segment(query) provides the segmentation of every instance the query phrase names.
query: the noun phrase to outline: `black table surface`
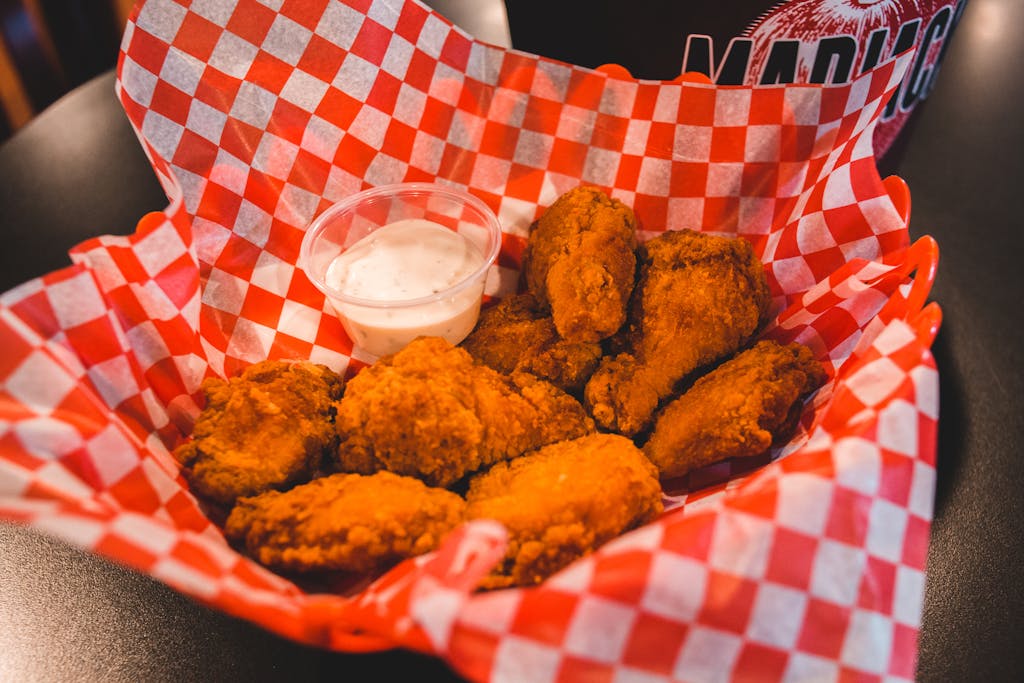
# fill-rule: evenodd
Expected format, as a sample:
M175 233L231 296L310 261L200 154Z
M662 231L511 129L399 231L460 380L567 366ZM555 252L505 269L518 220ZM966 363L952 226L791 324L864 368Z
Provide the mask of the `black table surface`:
M941 405L937 483L917 672L920 681L1024 681L1024 420L1019 399L1024 392L1023 327L1017 305L1024 301L1024 225L1019 186L1024 175L1024 82L1012 65L1024 63L1024 42L1017 34L1024 21L1024 4L1016 0L970 0L933 92L913 120L905 143L880 163L884 174L897 173L909 183L913 200L911 236L934 235L941 248L941 262L932 297L942 305L945 321L933 347L940 372ZM399 650L362 656L309 649L199 605L155 581L32 531L0 522L0 680L175 681L208 680L457 680L442 662ZM0 147L0 226L9 248L0 251L0 290L68 263L67 248L97 233L129 233L143 213L164 208L166 201L113 94L112 74L77 89Z

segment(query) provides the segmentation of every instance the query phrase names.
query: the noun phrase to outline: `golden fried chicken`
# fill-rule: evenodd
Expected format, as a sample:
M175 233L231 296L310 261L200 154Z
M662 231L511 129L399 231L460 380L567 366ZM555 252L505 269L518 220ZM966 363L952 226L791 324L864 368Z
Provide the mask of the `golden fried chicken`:
M656 469L628 438L610 434L593 434L573 440L559 442L514 460L497 464L488 471L472 478L467 495L467 519L496 519L508 529L509 543L505 559L480 585L486 589L535 584L622 533L652 520L662 512L662 497Z
M606 357L585 388L584 401L599 426L631 437L646 429L659 402L670 396L677 383L697 368L731 355L751 338L766 321L770 298L763 267L746 239L721 237L686 230L666 232L640 246L640 275L629 306L627 325L614 341L624 353Z
M657 416L653 431L643 450L659 470L663 479L671 478L727 458L758 455L768 450L771 445L789 438L802 410L802 400L821 386L826 378L823 367L805 346L795 343L784 346L772 341L763 341L738 354L699 379L682 396L666 405Z
M339 437L338 458L341 471L369 473L382 469L417 477L435 486L449 486L471 472L559 440L576 437L594 431L594 425L577 400L547 382L523 372L507 376L474 361L468 352L438 337L420 337L392 356L385 356L350 380L337 407L336 427Z
M474 330L460 345L479 361L500 372L508 374L517 371L528 372L548 381L569 393L580 392L598 365L602 354L601 345L595 342L572 342L561 339L550 316L544 313L534 297L528 294L508 296L496 305L483 311Z
M635 273L636 219L632 209L593 187L581 186L562 195L545 211L531 229L523 261L523 268L528 289L543 307L550 307L554 324L560 335L568 341L597 342L614 334L625 321L627 303L634 284Z
M443 489L428 487L417 479L383 472L368 476L341 473L319 478L285 492L272 491L253 497L240 498L226 521L225 533L228 538L241 543L249 554L262 564L276 569L294 571L341 570L368 572L389 567L403 559L431 551L447 533L463 521L465 501L457 495Z
M230 505L238 496L248 496L307 480L320 469L325 452L333 449L335 434L333 425L334 403L342 393L342 378L325 366L304 362L264 361L250 366L237 377L226 380L208 378L201 384L207 403L196 420L192 439L179 446L174 453L193 492L212 501Z

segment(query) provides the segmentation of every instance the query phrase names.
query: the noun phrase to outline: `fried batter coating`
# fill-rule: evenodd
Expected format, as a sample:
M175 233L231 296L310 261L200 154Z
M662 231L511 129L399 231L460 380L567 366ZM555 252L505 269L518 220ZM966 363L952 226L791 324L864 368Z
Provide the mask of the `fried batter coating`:
M549 207L532 227L524 255L523 268L528 289L542 306L550 307L555 327L565 340L582 342L597 342L614 334L625 321L627 304L634 284L636 260L636 218L631 208L593 187L581 186L562 195Z
M494 588L535 584L624 532L653 520L663 509L657 470L629 439L614 434L592 434L574 440L559 442L514 460L498 464L488 471L471 479L467 497L467 519L494 519L503 524L509 532L509 545L504 561L483 580L481 588Z
M657 417L652 435L642 449L659 469L662 479L674 477L727 458L758 455L791 436L802 409L802 400L821 386L826 378L825 371L806 346L794 343L784 346L772 341L761 341L718 367L695 382L687 392L664 407Z
M335 436L333 424L334 403L341 395L343 384L341 377L325 366L306 362L264 361L250 366L237 377L226 380L208 378L201 384L207 403L197 419L192 439L179 446L174 453L193 492L217 503L232 504L237 497L254 495L268 490L282 488L308 479L319 470L326 451L333 450Z
M622 354L606 357L585 388L584 401L599 426L629 436L635 436L647 427L659 403L671 394L676 384L695 369L728 356L747 343L766 321L770 297L763 266L746 240L685 231L667 231L640 246L640 275L630 302L628 323L615 341Z
M578 401L552 385L525 372L507 376L474 361L468 352L438 337L420 337L392 356L385 356L350 380L343 398L337 405L338 458L342 471L369 473L382 469L417 477L434 486L450 486L468 473L559 440L577 437L593 431L595 426Z
M292 571L345 570L356 572L369 572L385 568L406 558L432 551L447 533L464 520L465 501L457 495L443 489L428 487L417 479L381 472L369 476L342 473L316 479L285 492L272 491L253 497L241 498L227 519L224 532L228 538L243 544L247 552L262 564L276 569Z
M601 346L595 342L571 342L561 339L550 316L544 313L534 297L528 293L506 297L496 305L483 311L474 330L461 344L473 357L497 371L508 374L517 371L528 372L548 381L569 393L581 392L587 381L597 367L602 354Z

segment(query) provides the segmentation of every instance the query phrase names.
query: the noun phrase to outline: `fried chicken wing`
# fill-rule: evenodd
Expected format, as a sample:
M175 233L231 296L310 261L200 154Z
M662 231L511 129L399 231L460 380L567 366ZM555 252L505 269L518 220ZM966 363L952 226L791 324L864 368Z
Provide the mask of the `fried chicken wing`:
M225 380L210 377L201 384L207 403L195 422L192 439L179 446L174 453L193 492L217 503L230 504L239 496L248 496L307 480L319 470L326 451L333 450L335 435L333 423L334 402L340 397L343 385L342 378L325 366L304 362L264 361L250 366L237 377Z
M663 509L657 470L628 438L610 434L593 434L573 440L559 442L514 460L497 464L487 472L471 478L467 497L467 519L496 519L508 529L509 545L505 559L480 585L486 589L537 583L620 534L655 519Z
M802 408L802 400L821 386L826 378L825 371L806 346L794 343L784 346L772 341L763 341L738 354L695 382L683 395L665 406L657 417L653 431L643 450L659 470L663 479L674 477L727 458L758 455L768 450L770 446L788 438L795 426Z
M383 472L368 476L341 473L319 478L285 492L272 491L253 497L240 498L226 521L225 531L227 538L241 543L249 554L266 566L288 571L345 570L355 572L369 572L385 568L406 558L432 551L447 533L464 520L465 501L457 495L443 489L428 487L417 479Z
M517 371L528 372L548 381L569 393L581 392L586 382L597 367L602 354L601 345L595 342L572 342L561 339L550 315L544 313L534 297L529 294L520 294L507 297L497 304L483 311L474 330L460 345L479 361L500 372L508 374Z
M640 274L630 302L628 322L614 343L623 353L606 357L585 388L584 401L599 426L633 437L647 427L660 401L670 396L676 384L695 369L728 356L749 341L766 320L770 298L763 267L747 241L684 230L666 232L640 246Z
M523 372L507 376L474 361L468 352L438 337L421 337L391 356L383 357L351 379L337 408L336 426L339 437L338 460L343 471L369 473L382 469L417 477L435 486L450 486L468 473L559 440L576 437L594 431L594 425L578 401L547 382Z
M523 268L528 289L543 307L550 307L555 327L565 340L582 342L597 342L614 334L625 321L627 303L634 283L635 272L636 218L631 208L593 187L581 186L562 195L546 210L532 227L524 255Z

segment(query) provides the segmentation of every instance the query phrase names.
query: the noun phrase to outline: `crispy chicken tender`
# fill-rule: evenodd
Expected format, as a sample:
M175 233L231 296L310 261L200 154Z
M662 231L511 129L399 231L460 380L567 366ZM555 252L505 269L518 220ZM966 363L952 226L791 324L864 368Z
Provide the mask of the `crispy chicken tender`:
M342 394L342 378L325 366L306 362L264 361L250 366L237 377L226 380L207 378L202 385L207 404L197 418L192 439L179 446L174 453L193 492L217 503L232 504L238 496L251 496L268 490L283 488L310 478L319 470L326 452L333 449L335 434L333 425L334 403Z
M241 543L249 554L266 566L287 571L345 570L355 572L369 572L385 568L406 558L432 551L447 533L464 520L465 501L457 495L443 489L428 487L417 479L380 472L370 476L340 473L317 479L284 492L271 491L254 497L240 498L227 520L224 531L229 539Z
M336 426L339 437L338 459L342 471L369 473L382 469L417 477L435 486L449 486L471 472L559 440L577 437L594 431L594 425L578 401L552 385L524 372L506 376L474 361L468 352L438 337L421 337L391 356L383 357L351 379L337 408Z
M504 561L483 580L481 588L494 588L535 584L624 532L653 520L663 509L657 470L629 439L614 434L593 434L573 440L556 443L514 460L498 464L488 471L471 479L467 497L467 519L497 519L509 532L509 545Z
M764 268L747 241L684 230L666 232L640 246L640 277L631 299L627 325L613 343L624 352L606 357L585 388L584 401L599 426L632 437L647 428L659 402L670 396L677 383L695 369L728 356L747 343L766 320L770 299Z
M761 341L700 378L680 397L665 406L658 415L653 431L643 450L659 470L663 479L674 477L727 458L757 455L789 437L795 427L803 406L802 400L821 386L826 378L825 371L806 346L794 343L784 346L772 341Z
M497 304L483 311L474 330L461 344L473 357L495 370L507 374L517 371L528 372L548 381L569 393L581 392L586 382L597 367L602 354L601 345L595 342L571 342L562 339L555 328L552 318L544 313L534 297L529 294L520 294L507 297Z
M631 208L593 187L580 186L560 196L531 227L523 262L523 268L528 289L543 307L550 307L555 327L565 340L580 342L597 342L614 334L625 321L627 303L633 287L635 274L636 218Z

